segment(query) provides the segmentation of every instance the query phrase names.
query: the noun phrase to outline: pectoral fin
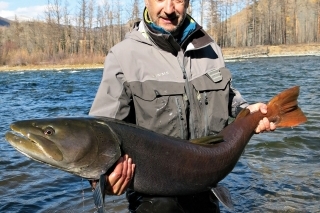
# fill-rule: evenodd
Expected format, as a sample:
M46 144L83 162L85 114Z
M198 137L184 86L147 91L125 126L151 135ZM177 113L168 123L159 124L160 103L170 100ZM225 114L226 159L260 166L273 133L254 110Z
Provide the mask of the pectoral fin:
M229 191L226 187L219 185L217 186L211 189L211 190L216 197L224 206L233 211L234 211L234 206L232 200L231 195Z
M97 213L107 213L105 209L104 208L105 190L106 181L105 179L105 175L102 174L100 177L99 182L97 184L95 189L93 193L94 201L95 205L97 209Z

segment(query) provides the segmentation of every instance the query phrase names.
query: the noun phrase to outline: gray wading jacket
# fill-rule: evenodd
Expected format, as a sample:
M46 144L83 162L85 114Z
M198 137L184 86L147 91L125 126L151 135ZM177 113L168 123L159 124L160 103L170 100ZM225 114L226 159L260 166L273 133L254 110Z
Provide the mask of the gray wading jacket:
M129 33L123 41L111 48L105 60L103 77L90 112L91 116L104 116L127 121L163 134L186 139L195 138L217 133L223 129L227 124L229 116L234 117L240 108L247 106L246 102L241 96L239 92L231 87L231 73L225 66L221 50L209 35L198 25L195 31L185 39L181 46L177 43L171 35L151 32L146 24L142 21Z

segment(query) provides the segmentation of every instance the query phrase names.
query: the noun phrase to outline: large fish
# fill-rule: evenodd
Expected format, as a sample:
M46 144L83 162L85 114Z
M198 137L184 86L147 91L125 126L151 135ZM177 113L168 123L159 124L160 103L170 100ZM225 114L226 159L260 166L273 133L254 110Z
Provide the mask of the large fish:
M244 150L260 120L264 117L275 123L277 127L292 127L302 123L307 120L297 103L299 92L299 87L294 87L284 91L273 98L268 104L268 113L265 115L260 112L251 113L246 109L239 114L235 121L222 130L217 136L209 136L189 141L167 136L130 124L104 117L84 117L62 118L42 119L18 121L10 125L13 131L6 133L6 138L13 147L30 158L35 160L88 179L99 179L100 175L106 173L122 155L128 154L136 165L135 173L130 188L142 193L167 196L194 194L212 189L232 171Z

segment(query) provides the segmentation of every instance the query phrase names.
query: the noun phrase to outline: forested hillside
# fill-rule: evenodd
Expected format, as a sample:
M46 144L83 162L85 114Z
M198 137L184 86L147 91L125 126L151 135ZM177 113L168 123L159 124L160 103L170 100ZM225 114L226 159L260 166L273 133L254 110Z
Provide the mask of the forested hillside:
M271 45L292 44L311 43L320 42L320 0L252 0L247 2L245 8L231 17L221 20L222 15L218 16L221 19L213 20L209 26L209 31L222 47L236 47L262 45ZM224 6L225 14L230 14L235 9L237 4L235 0L226 0ZM224 13L221 10L219 14Z
M12 20L9 25L0 27L0 66L39 65L70 64L90 64L97 63L102 64L105 56L110 48L123 39L125 34L132 26L135 21L140 19L144 4L143 0L132 0L125 4L119 0L102 0L103 4L97 4L97 0L79 0L77 8L70 8L67 0L48 0L47 10L43 15L43 20L23 21ZM222 47L237 47L263 45L296 44L320 42L320 0L210 0L190 0L189 12Z

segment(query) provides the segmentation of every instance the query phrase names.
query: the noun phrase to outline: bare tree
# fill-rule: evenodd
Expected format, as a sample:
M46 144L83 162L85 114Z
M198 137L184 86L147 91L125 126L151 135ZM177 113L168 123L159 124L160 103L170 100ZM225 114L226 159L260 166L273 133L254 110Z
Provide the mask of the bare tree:
M69 4L67 0L65 0L65 2L63 10L63 15L62 13L63 19L64 31L62 41L62 48L63 48L65 53L68 54L73 54L77 51L75 51L74 32L72 24L72 21L70 17L70 12L68 8L69 6Z
M203 26L204 22L205 7L206 1L207 0L200 0L200 25Z
M121 41L124 37L123 29L122 24L122 11L121 4L120 0L114 0L116 1L115 5L116 17L116 21L117 25L116 23L118 29L115 32L116 41L115 42L117 43Z
M93 54L94 50L94 45L93 26L94 10L95 0L91 0L89 1L88 10L88 43L88 48L91 55Z
M79 53L84 54L86 54L87 36L87 10L88 10L87 6L87 2L86 0L82 0L78 2L80 7L78 19L79 35L79 41L78 39L79 45Z
M208 5L206 9L206 20L208 31L211 36L216 39L219 44L220 33L221 34L219 29L220 27L220 14L218 10L218 1L216 0L207 0L207 5Z
M138 0L133 0L132 11L132 19L133 21L137 21L139 20L141 16L140 15L140 8L139 10L140 6L140 1Z

